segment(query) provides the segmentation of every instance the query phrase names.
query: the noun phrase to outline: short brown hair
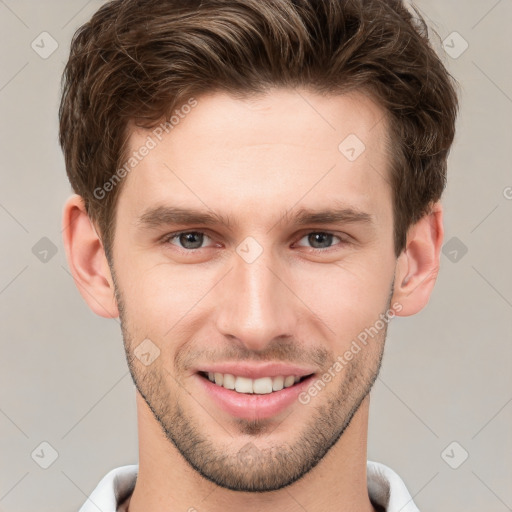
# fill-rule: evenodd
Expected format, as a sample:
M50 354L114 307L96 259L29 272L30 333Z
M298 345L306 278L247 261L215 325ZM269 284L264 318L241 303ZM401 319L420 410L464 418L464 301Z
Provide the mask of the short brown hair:
M427 25L417 12L414 17L399 0L114 0L105 4L74 34L69 58L62 79L62 98L59 112L61 145L64 151L67 173L74 191L83 197L88 216L98 225L108 258L113 240L116 199L122 188L122 181L99 200L94 191L108 182L125 160L131 122L148 129L169 118L177 107L188 99L206 92L223 91L240 96L264 92L273 87L302 87L324 94L334 94L356 89L366 92L385 109L389 121L392 152L389 181L393 190L394 244L396 257L405 249L407 229L429 211L431 204L440 198L446 184L446 159L454 137L457 99L451 77L429 43Z

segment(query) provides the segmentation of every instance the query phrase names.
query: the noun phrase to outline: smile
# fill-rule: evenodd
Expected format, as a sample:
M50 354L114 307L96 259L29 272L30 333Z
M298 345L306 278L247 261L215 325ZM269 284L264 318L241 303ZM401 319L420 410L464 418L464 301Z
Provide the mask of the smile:
M241 376L237 376L228 373L210 372L200 372L201 375L217 385L229 390L233 390L239 393L248 394L268 394L282 390L284 388L288 388L300 382L304 379L309 377L309 375L303 376L290 375L286 376L283 375L271 377L263 377L255 379Z

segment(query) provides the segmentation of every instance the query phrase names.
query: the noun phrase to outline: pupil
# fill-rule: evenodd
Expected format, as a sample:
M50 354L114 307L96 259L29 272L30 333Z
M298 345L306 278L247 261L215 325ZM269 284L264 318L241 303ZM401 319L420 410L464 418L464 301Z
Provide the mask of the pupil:
M332 242L332 237L333 235L326 233L316 233L309 235L309 241L314 248L318 240L319 237L320 239L320 245L322 242L328 241L330 246L330 242Z
M191 232L189 233L185 233L180 235L180 243L186 248L190 249L194 249L199 248L202 244L202 234L197 232ZM193 239L194 237L198 237L198 241L194 242ZM192 247L186 244L192 243Z

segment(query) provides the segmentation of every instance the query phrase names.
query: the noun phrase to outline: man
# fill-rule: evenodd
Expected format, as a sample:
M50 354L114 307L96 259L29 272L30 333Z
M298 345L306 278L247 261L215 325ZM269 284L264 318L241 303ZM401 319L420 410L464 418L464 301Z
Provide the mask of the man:
M446 159L453 139L457 102L451 79L429 44L425 27L396 0L115 0L104 5L74 36L64 76L60 120L60 140L74 193L64 205L64 242L71 271L82 296L96 314L109 318L120 317L127 360L136 389L139 438L139 464L114 469L101 481L81 510L140 512L191 511L417 511L403 482L388 466L366 460L369 394L380 368L388 324L395 315L411 316L426 306L437 276L443 233L441 196L446 180Z

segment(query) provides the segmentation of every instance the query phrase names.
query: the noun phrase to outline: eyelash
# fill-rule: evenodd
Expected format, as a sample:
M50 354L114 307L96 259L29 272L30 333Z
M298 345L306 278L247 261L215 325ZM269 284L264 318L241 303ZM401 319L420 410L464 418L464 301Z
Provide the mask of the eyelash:
M191 254L204 248L204 247L193 249L187 249L171 244L171 240L178 238L180 235L193 233L206 235L208 238L213 239L205 231L189 230L187 231L180 231L167 234L160 240L164 244L174 245L181 251ZM299 241L311 234L316 234L331 235L340 240L338 246L347 246L353 243L348 239L329 231L309 231L301 236ZM331 250L335 250L336 246L332 246L324 249L309 248L309 252L316 254L330 252Z

